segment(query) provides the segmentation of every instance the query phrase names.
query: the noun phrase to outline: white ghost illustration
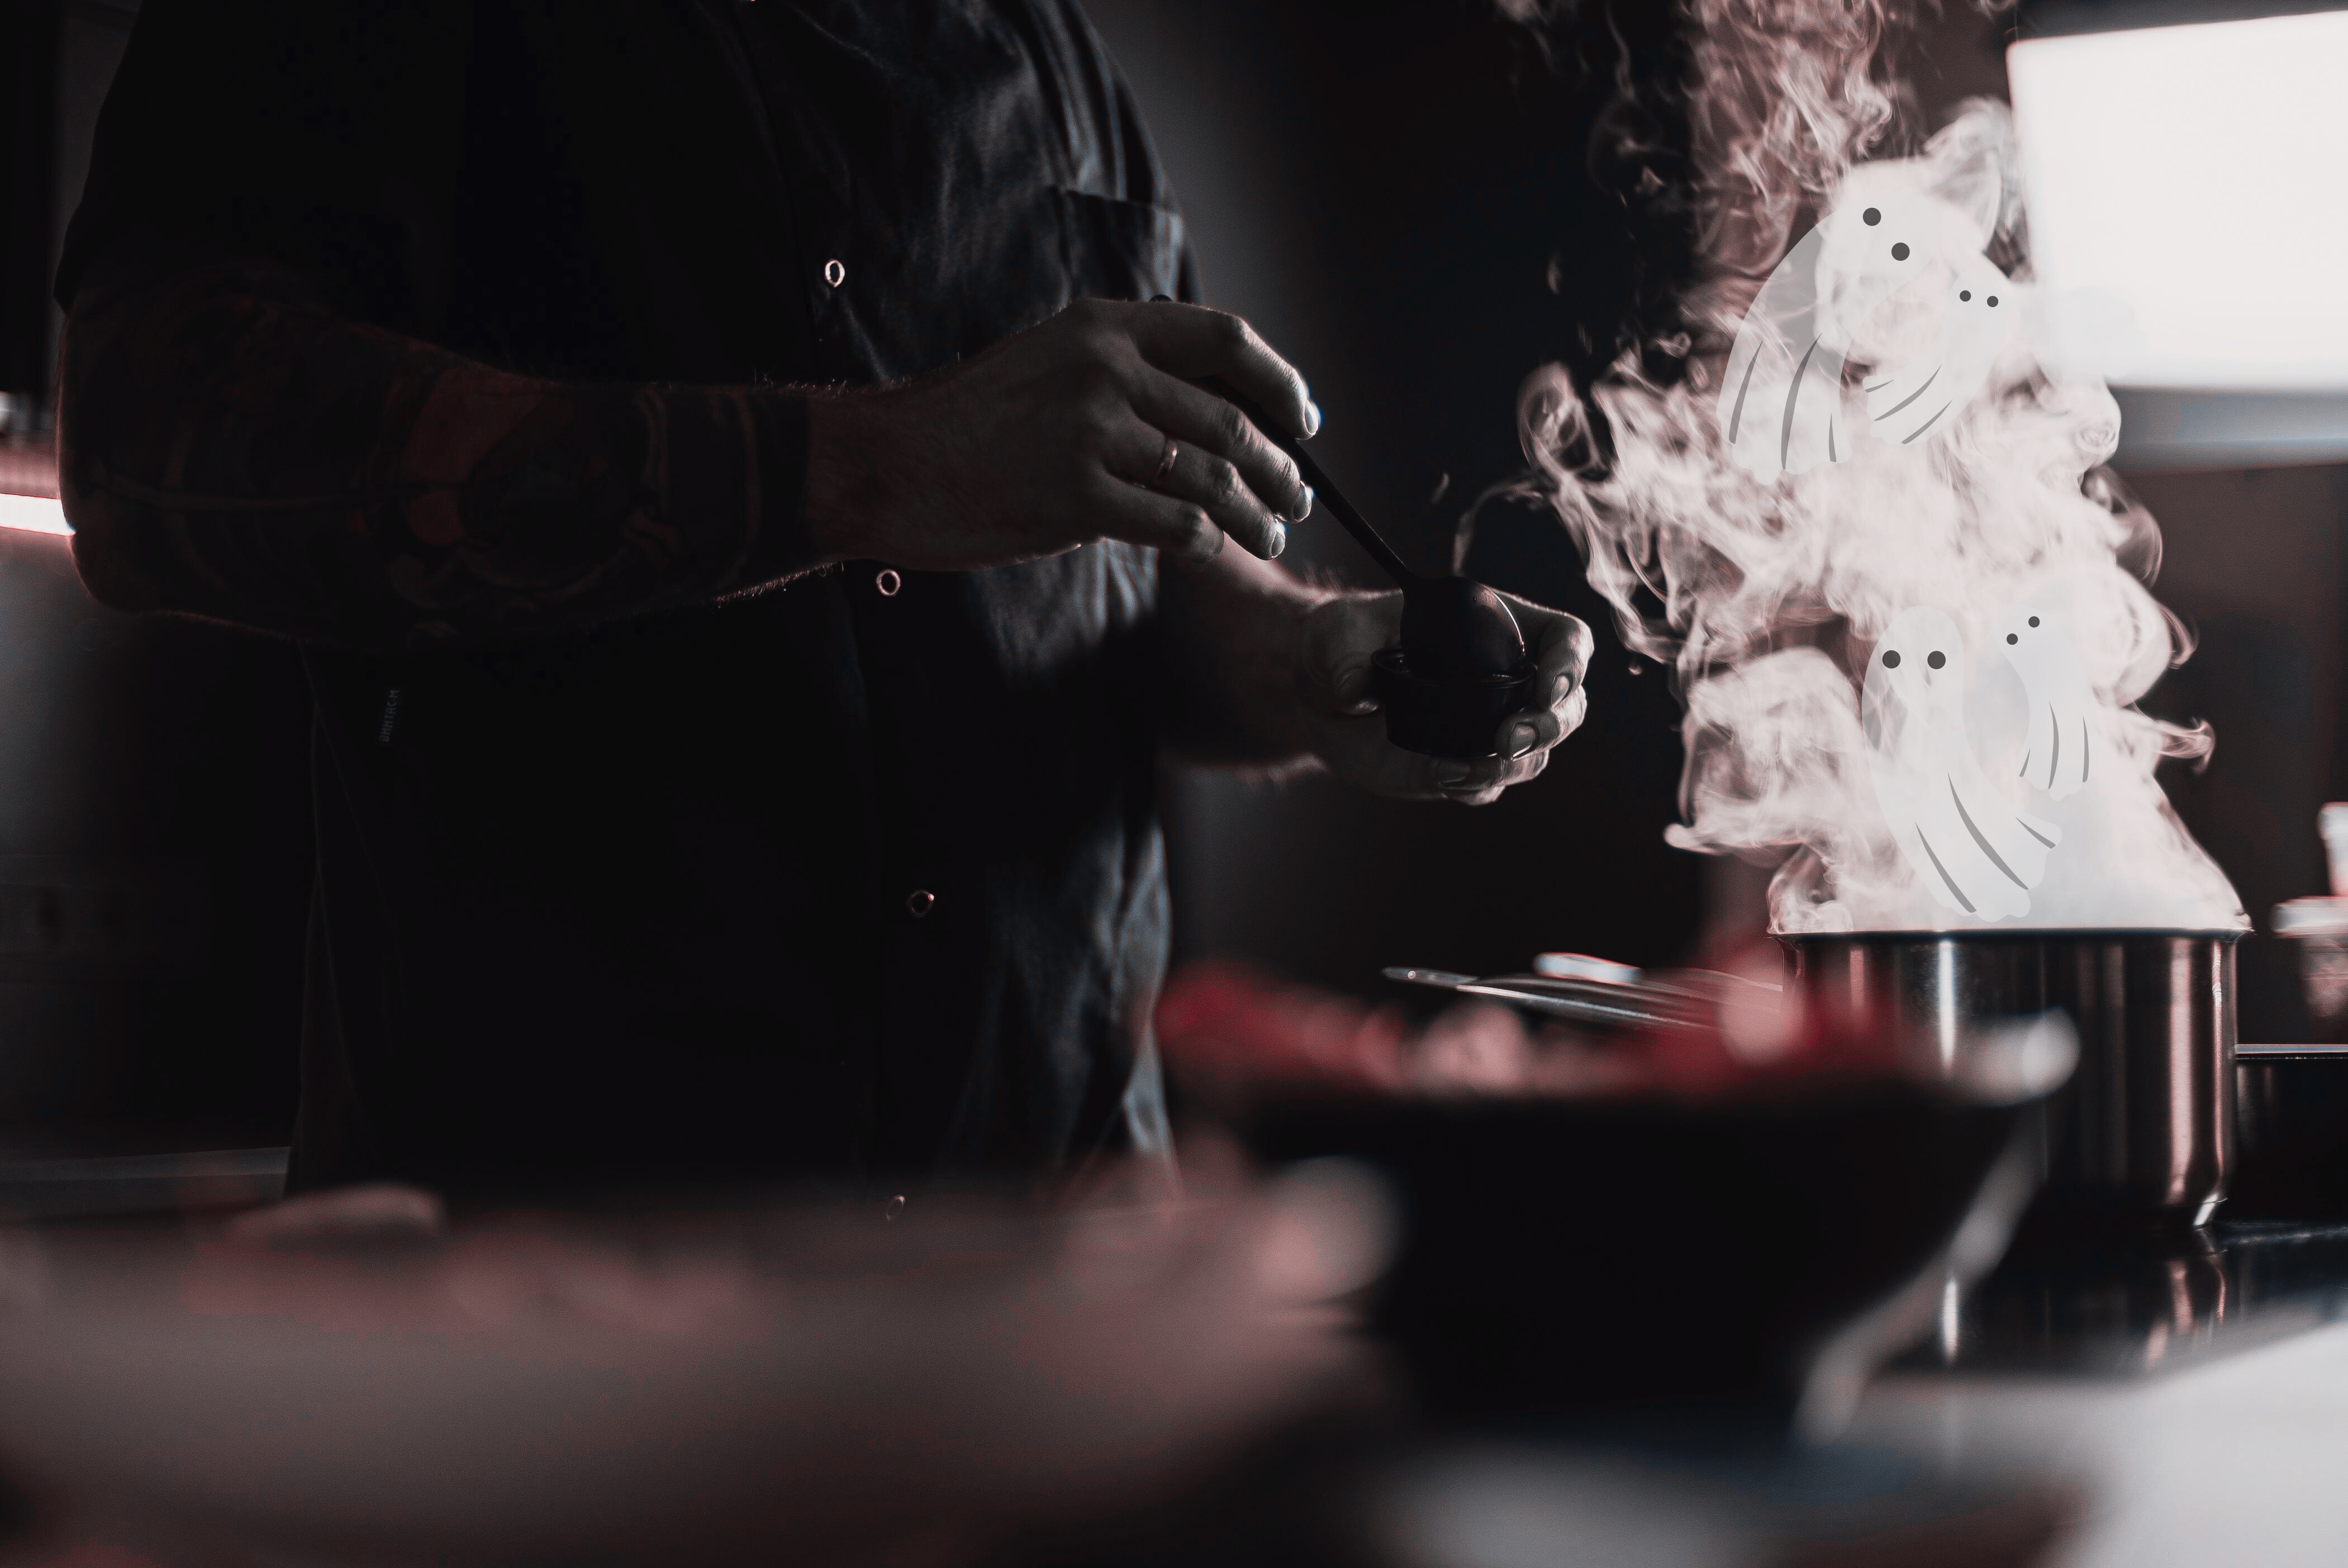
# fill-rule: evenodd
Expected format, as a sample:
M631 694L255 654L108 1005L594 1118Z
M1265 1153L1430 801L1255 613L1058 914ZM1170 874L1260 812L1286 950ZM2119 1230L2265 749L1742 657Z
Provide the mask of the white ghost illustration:
M2005 606L1992 620L1996 646L2023 682L2029 709L2028 744L2016 773L2057 800L2075 794L2093 779L2103 712L2069 633L2048 610L2024 604Z
M1852 442L1842 426L1841 380L1852 333L1878 304L1916 276L1944 249L1968 243L1962 217L1941 201L1920 193L1888 192L1855 200L1832 210L1780 261L1741 321L1715 405L1719 427L1735 465L1765 481L1849 457Z
M1875 437L1898 445L1911 445L1951 428L1964 407L1981 390L2012 337L2023 313L2014 287L2001 270L1982 255L1952 257L1952 276L1935 342L1912 359L1865 384L1869 426Z
M1972 751L1963 718L1965 650L1957 626L1947 614L1930 606L1913 606L1896 616L1878 643L1863 682L1860 709L1871 774L1879 805L1918 880L1944 908L1988 920L2025 916L2031 908L2029 891L2043 879L2048 853L2061 841L2059 827L2013 808L1983 773Z

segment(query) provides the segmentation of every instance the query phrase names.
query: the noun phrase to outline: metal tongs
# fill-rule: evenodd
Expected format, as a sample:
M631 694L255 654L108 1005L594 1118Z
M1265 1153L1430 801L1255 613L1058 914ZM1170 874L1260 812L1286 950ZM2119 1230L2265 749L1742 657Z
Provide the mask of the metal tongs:
M1653 979L1629 965L1601 965L1587 958L1574 964L1551 963L1551 958L1580 958L1580 955L1543 955L1535 967L1544 972L1480 978L1439 970L1406 967L1386 968L1381 972L1389 980L1495 1000L1527 1012L1603 1028L1704 1030L1717 1027L1719 1008L1724 1002L1778 989L1736 976L1711 970L1673 970Z

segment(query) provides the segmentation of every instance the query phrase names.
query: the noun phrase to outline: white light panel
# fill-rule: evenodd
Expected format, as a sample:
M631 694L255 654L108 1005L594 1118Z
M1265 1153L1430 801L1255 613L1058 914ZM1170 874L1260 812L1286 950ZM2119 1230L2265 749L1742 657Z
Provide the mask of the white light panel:
M2053 329L2071 356L2095 363L2114 381L2137 386L2317 391L2348 389L2348 12L2027 39L2008 50L2008 73L2025 169L2032 259Z
M69 536L72 530L66 520L59 503L57 499L0 493L0 528Z

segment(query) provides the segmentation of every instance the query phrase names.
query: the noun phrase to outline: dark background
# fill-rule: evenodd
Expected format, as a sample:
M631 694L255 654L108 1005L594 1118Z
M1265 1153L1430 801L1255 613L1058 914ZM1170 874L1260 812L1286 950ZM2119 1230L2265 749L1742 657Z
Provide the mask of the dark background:
M1244 313L1308 373L1327 418L1319 456L1363 506L1435 562L1475 494L1517 471L1514 396L1528 370L1599 351L1633 288L1622 206L1592 176L1587 149L1595 102L1480 0L1093 0L1090 9L1133 83L1188 209L1211 300ZM291 1114L307 861L304 699L288 648L203 626L118 617L87 600L57 538L0 531L0 1130L125 1116L221 1123L280 1135ZM1680 757L1677 707L1664 673L1623 653L1563 533L1542 514L1498 506L1486 510L1468 566L1490 581L1582 615L1598 633L1590 721L1540 780L1484 810L1377 802L1314 778L1276 787L1198 774L1173 780L1179 954L1241 958L1290 976L1367 994L1385 963L1499 971L1560 947L1655 965L1715 952L1757 927L1762 872L1667 849ZM2220 744L2208 771L2170 779L2178 804L2254 913L2324 886L2314 809L2348 790L2337 712L2348 468L2130 474L2168 539L2159 593L2201 633L2203 650L2147 706L2216 722ZM0 0L0 164L8 178L0 272L0 391L44 395L54 322L42 296L57 232L77 198L90 126L133 12L98 0ZM1961 5L1909 47L1926 128L1962 96L2003 86L1997 31ZM2244 1039L2298 1039L2307 1027L2278 944L2261 938L2245 954ZM1299 528L1291 561L1368 584L1367 563L1323 519ZM1668 51L1667 7L1622 0L1632 46ZM30 68L17 41L49 51L53 71Z

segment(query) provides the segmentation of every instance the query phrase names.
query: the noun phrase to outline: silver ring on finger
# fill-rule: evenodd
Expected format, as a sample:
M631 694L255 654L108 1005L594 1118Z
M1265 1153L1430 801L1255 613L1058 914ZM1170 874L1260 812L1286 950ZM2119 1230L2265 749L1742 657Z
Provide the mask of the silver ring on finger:
M1162 491L1170 477L1179 454L1179 446L1171 436L1167 436L1163 454L1155 472L1146 487L1157 491Z

